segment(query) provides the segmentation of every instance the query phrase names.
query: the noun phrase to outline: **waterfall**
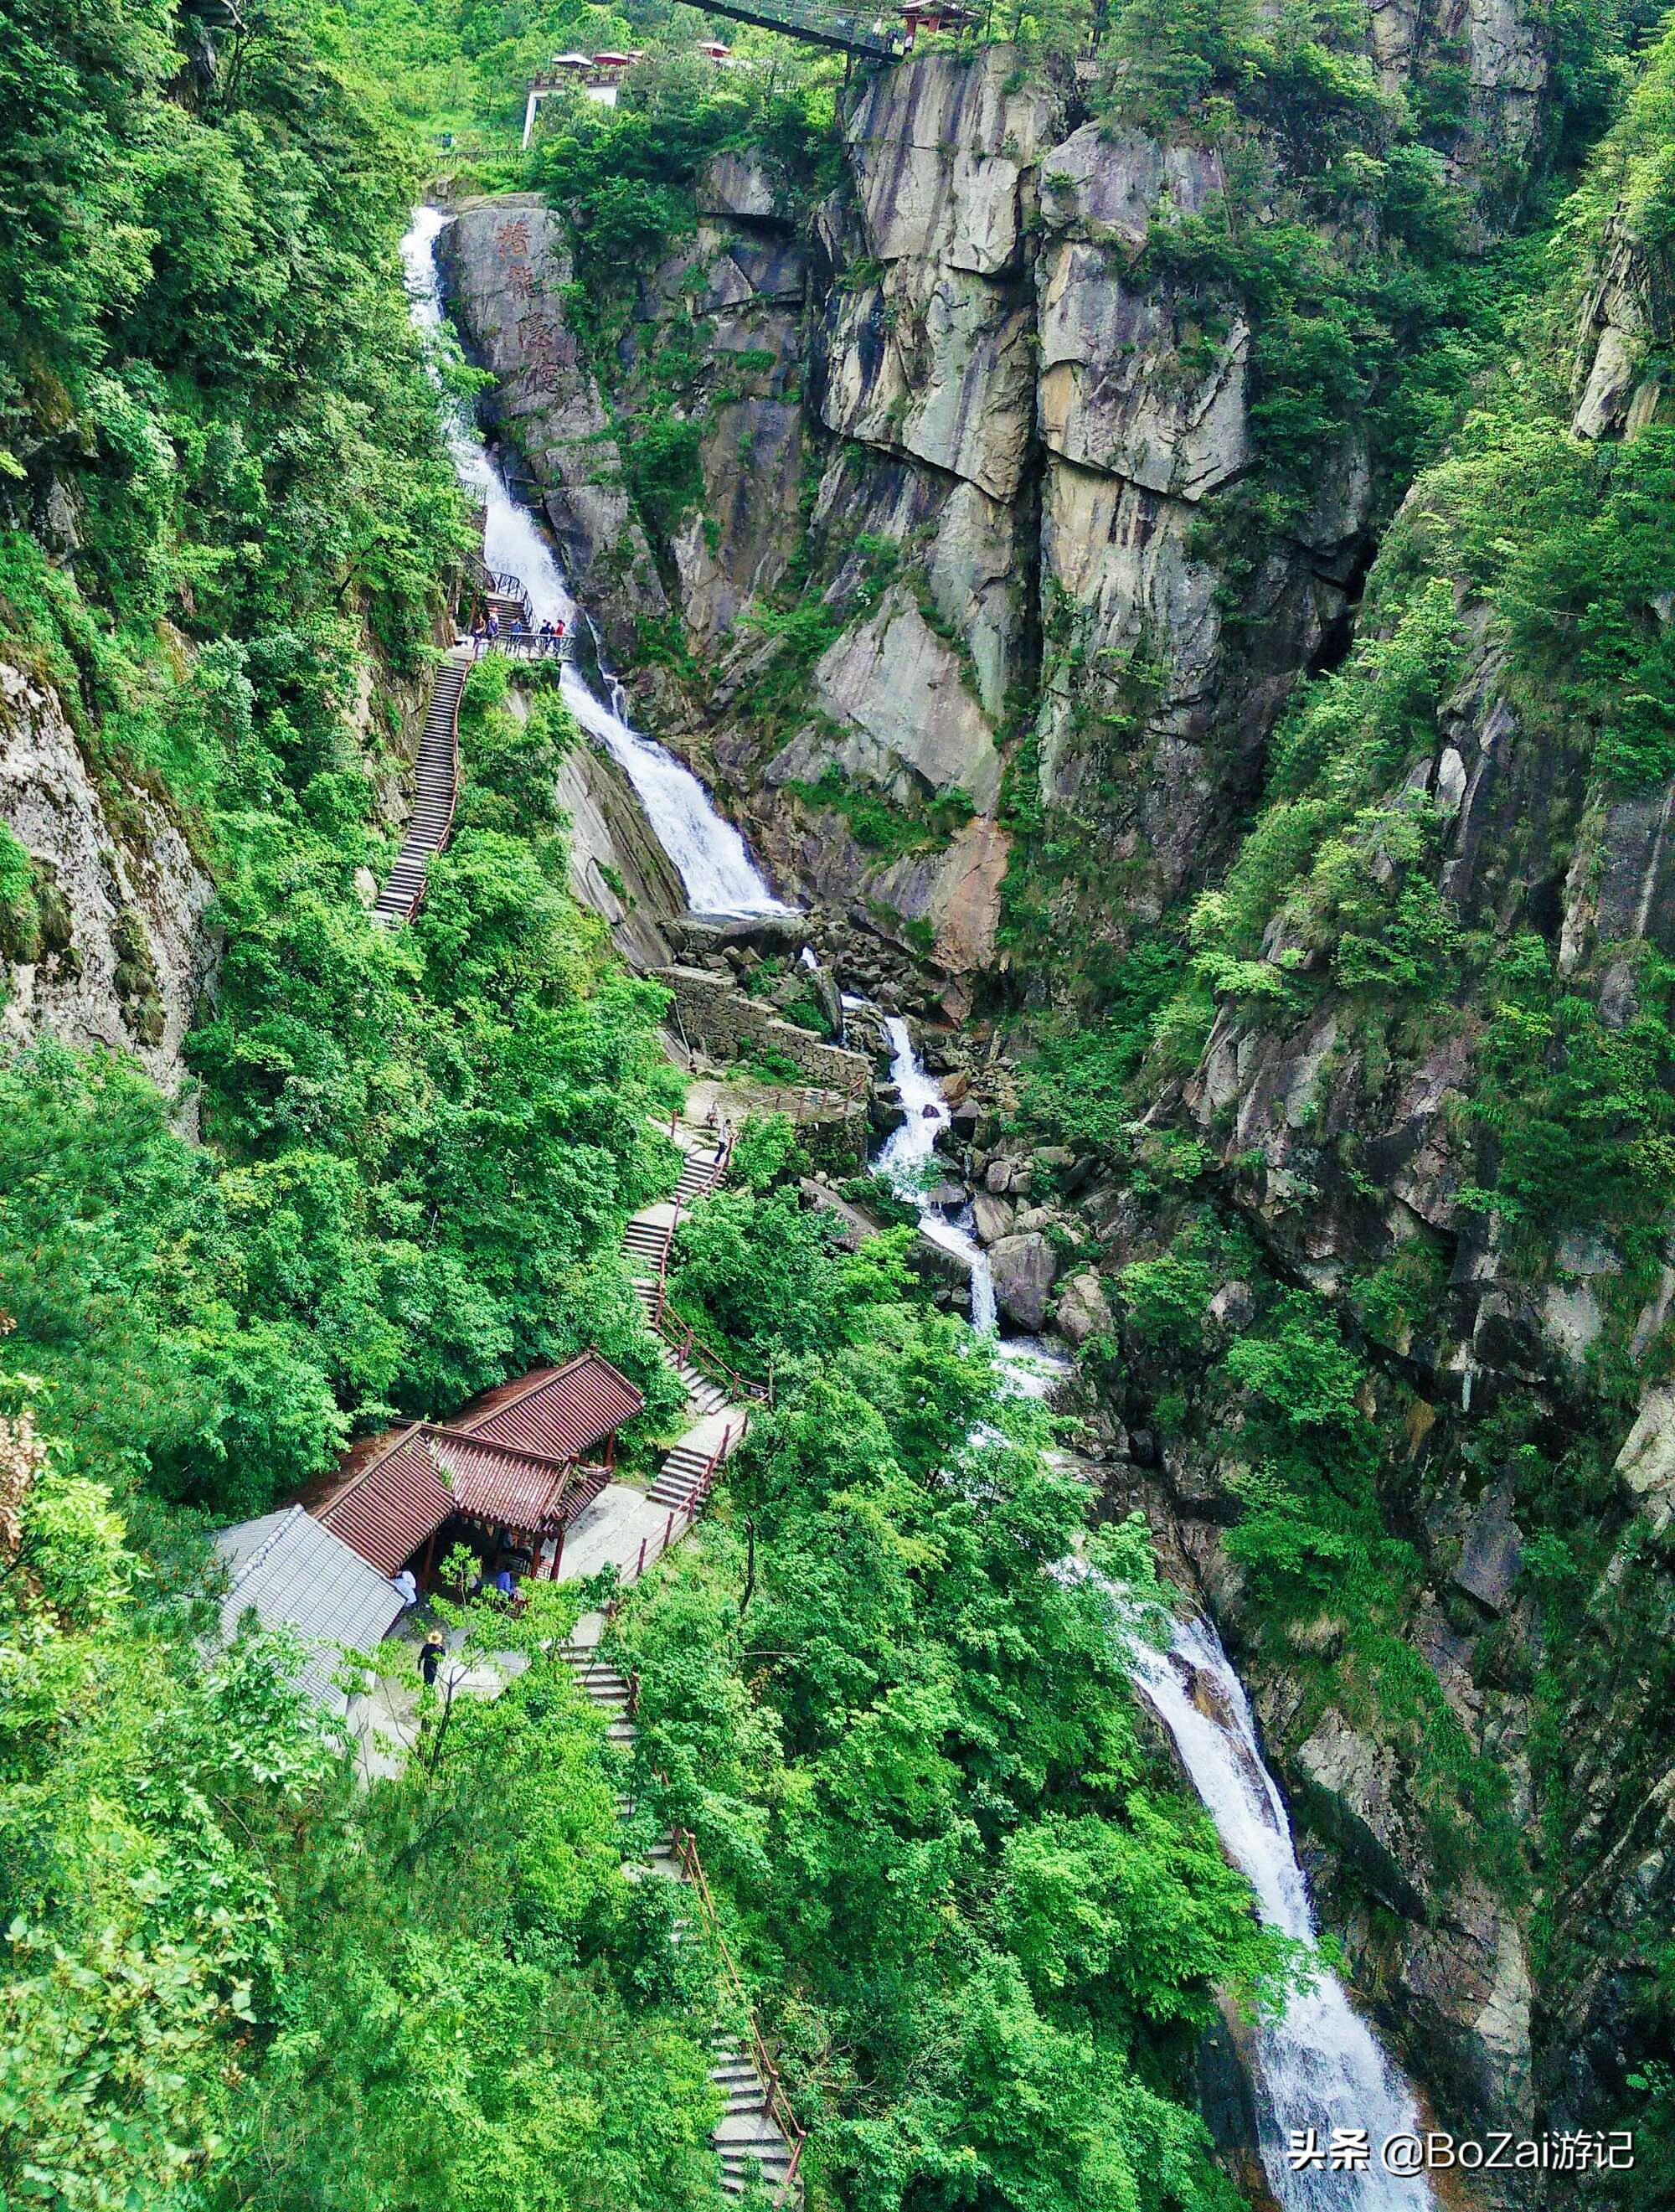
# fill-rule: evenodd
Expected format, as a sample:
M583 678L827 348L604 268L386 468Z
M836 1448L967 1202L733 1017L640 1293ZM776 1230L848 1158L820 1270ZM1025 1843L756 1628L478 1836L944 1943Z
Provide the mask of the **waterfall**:
M968 1217L950 1223L938 1210L923 1206L926 1169L933 1163L936 1140L952 1116L940 1086L921 1065L905 1019L892 1016L883 1019L892 1053L890 1076L899 1091L907 1119L886 1140L874 1163L875 1170L885 1177L898 1197L908 1202L920 1202L919 1229L926 1237L958 1258L970 1273L973 1326L981 1334L998 1332L998 1310L992 1268L986 1253L969 1231Z
M1429 2212L1435 2199L1423 2179L1391 2174L1379 2167L1380 2148L1393 2137L1415 2135L1421 2124L1414 2101L1337 1979L1322 1964L1312 1988L1292 1997L1278 2018L1259 2021L1254 2032L1260 2151L1271 2189L1285 2212ZM1175 1620L1170 1646L1162 1651L1133 1632L1127 1638L1132 1671L1165 1725L1231 1859L1250 1879L1264 1922L1313 1948L1318 1933L1280 1790L1261 1758L1247 1698L1211 1625L1200 1617ZM1373 2157L1366 2171L1309 2166L1293 2172L1286 2155L1290 2135L1313 2129L1322 2148L1330 2144L1335 2128L1364 2129Z
M1254 2029L1259 2146L1271 2190L1284 2212L1432 2212L1435 2199L1423 2179L1384 2172L1376 2165L1381 2144L1418 2129L1417 2107L1336 1978L1321 1965L1314 1984ZM1281 1793L1261 1759L1248 1700L1210 1624L1201 1618L1175 1620L1170 1648L1162 1651L1132 1629L1125 1632L1134 1680L1168 1728L1229 1857L1250 1880L1264 1921L1314 1949L1318 1934ZM968 1217L952 1224L921 1201L937 1138L951 1117L940 1086L919 1061L906 1021L886 1016L892 1070L907 1118L883 1145L873 1165L901 1199L920 1203L920 1231L971 1267L974 1327L994 1334L1011 1389L1044 1396L1065 1369L1032 1339L999 1335L993 1278L987 1255L969 1233ZM1366 2172L1310 2166L1294 2171L1286 2158L1291 2134L1314 2129L1322 2148L1344 2127L1365 2129L1373 2162Z
M1379 2145L1418 2128L1416 2106L1334 1976L1322 1968L1314 1986L1254 2030L1260 2146L1271 2189L1285 2212L1432 2212L1435 2199L1423 2180L1386 2174L1376 2163ZM1168 1650L1128 1634L1134 1678L1168 1730L1229 1856L1249 1878L1265 1922L1313 1947L1317 1929L1279 1790L1261 1759L1247 1699L1213 1632L1202 1619L1177 1620ZM701 783L680 761L628 725L622 688L611 678L612 704L602 703L569 663L562 670L563 696L580 724L620 762L698 913L738 915L789 911L770 891L737 830L719 817ZM969 1212L953 1223L921 1202L937 1138L951 1117L940 1087L919 1060L905 1020L886 1017L892 1070L907 1117L883 1146L873 1164L902 1199L920 1204L920 1231L970 1268L974 1328L995 1337L1013 1389L1044 1395L1065 1369L1030 1338L1000 1335L991 1262L971 1233ZM449 406L444 416L448 447L460 483L485 509L484 560L520 579L536 618L574 622L580 613L549 543L531 513L517 501L464 410ZM444 314L434 247L447 216L430 207L418 209L402 248L414 323L425 334L440 331ZM1291 2170L1285 2154L1291 2132L1314 2129L1323 2146L1341 2126L1364 2128L1374 2154L1370 2171ZM865 1003L845 994L847 1009Z
M692 912L730 918L790 911L769 890L737 829L719 816L699 778L671 753L630 727L620 686L612 680L613 703L608 706L595 696L573 663L565 663L561 676L563 699L580 725L610 752L628 775L653 832L682 878ZM483 556L489 568L519 577L537 625L549 618L574 626L580 612L549 541L530 510L513 496L498 465L464 409L448 404L444 408L446 443L459 482L485 512ZM418 208L401 246L412 319L420 333L434 337L443 327L445 313L435 256L436 240L450 218L434 207Z
M1009 1388L1022 1396L1046 1397L1068 1370L1068 1362L1050 1352L1034 1337L1001 1333L993 1273L987 1253L973 1235L969 1206L952 1221L923 1202L926 1169L934 1161L937 1139L952 1118L940 1085L922 1066L905 1020L890 1015L883 1022L892 1049L890 1076L899 1091L907 1118L886 1140L873 1163L874 1171L884 1176L899 1198L919 1204L919 1230L930 1241L957 1257L970 1273L973 1327L980 1334L993 1336ZM858 1006L865 1002L846 999L847 1005Z

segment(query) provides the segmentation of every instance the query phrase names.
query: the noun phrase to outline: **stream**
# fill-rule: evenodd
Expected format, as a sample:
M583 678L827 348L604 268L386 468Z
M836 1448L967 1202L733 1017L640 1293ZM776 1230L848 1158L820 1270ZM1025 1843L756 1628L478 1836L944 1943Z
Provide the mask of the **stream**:
M1259 2022L1253 2033L1259 2149L1271 2191L1285 2212L1426 2212L1435 2201L1424 2181L1378 2170L1380 2147L1420 2127L1416 2105L1335 1976L1322 1963L1313 1987L1293 1996L1278 2017ZM1167 1650L1132 1632L1126 1635L1136 1682L1165 1726L1229 1856L1250 1880L1263 1920L1314 1949L1318 1932L1281 1792L1262 1759L1248 1699L1210 1623L1199 1616L1176 1617ZM971 1268L973 1327L994 1334L1010 1389L1046 1396L1070 1366L1032 1339L1001 1333L992 1266L963 1215L951 1221L922 1200L938 1136L951 1117L940 1086L920 1062L905 1020L885 1016L895 1082L907 1118L887 1139L872 1164L902 1200L920 1201L920 1231ZM1365 2172L1290 2165L1290 2140L1312 2130L1324 2149L1343 2126L1364 2129L1374 2161Z
M1323 1965L1314 1984L1253 2032L1261 2156L1271 2191L1284 2212L1429 2212L1435 2202L1425 2182L1380 2171L1379 2146L1419 2126L1415 2102L1336 1978ZM1211 1627L1203 1618L1177 1617L1167 1650L1128 1635L1136 1684L1162 1721L1231 1860L1248 1876L1264 1920L1312 1948L1318 1931L1279 1788L1262 1760L1249 1702ZM673 755L630 726L622 688L610 678L611 704L598 699L572 663L561 669L562 696L579 721L623 768L697 915L737 917L792 911L774 895L738 830L719 816L700 780ZM919 1206L921 1232L969 1269L973 1328L993 1337L1011 1389L1045 1397L1070 1370L1070 1363L1032 1338L1002 1329L991 1261L972 1233L968 1207L954 1219L924 1201L950 1109L937 1079L922 1065L904 1019L883 1016L905 1117L872 1162L900 1197ZM489 567L520 578L536 620L585 621L542 526L510 489L496 459L464 408L444 403L446 436L459 482L485 510L484 557ZM413 320L422 333L440 333L445 316L434 245L449 218L438 209L420 207L401 246ZM1323 2150L1342 2127L1364 2130L1373 2154L1370 2170L1292 2169L1286 2154L1292 2132L1314 2130Z
M1422 2125L1414 2100L1333 1973L1322 1962L1312 1988L1293 1996L1277 2018L1259 2021L1254 2031L1254 2073L1261 2156L1271 2189L1285 2212L1428 2212L1435 2201L1425 2180L1380 2170L1380 2148L1395 2138L1415 2136ZM1144 1693L1166 1726L1229 1856L1250 1879L1263 1921L1313 1948L1318 1931L1280 1789L1262 1759L1248 1698L1211 1624L1201 1617L1176 1617L1167 1651L1132 1635L1129 1640L1131 1663ZM1323 2148L1345 2126L1365 2130L1373 2160L1364 2172L1312 2166L1293 2171L1286 2156L1291 2136L1313 2130Z
M634 730L625 718L626 698L613 678L610 706L595 696L572 661L561 668L562 697L578 721L619 763L634 787L646 817L682 879L692 912L705 916L740 917L790 910L772 892L738 830L718 813L699 777L665 748ZM530 509L513 495L496 458L463 407L444 403L445 431L459 483L485 511L483 557L489 568L518 576L530 603L535 625L549 618L569 626L586 617L574 599L549 538ZM412 319L420 333L434 336L441 331L445 316L435 243L450 218L438 208L417 208L401 248Z

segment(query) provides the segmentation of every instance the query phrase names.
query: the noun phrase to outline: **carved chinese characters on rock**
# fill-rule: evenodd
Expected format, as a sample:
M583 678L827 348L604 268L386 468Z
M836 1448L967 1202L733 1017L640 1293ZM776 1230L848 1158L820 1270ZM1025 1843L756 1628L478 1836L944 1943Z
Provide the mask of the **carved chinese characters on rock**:
M551 377L573 366L575 356L574 337L565 326L543 313L537 312L523 319L519 325L519 347L528 373Z

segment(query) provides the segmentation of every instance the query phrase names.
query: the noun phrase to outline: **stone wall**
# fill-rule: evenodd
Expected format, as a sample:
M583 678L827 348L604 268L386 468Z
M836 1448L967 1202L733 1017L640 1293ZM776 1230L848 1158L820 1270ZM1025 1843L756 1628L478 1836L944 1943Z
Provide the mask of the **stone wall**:
M864 1098L872 1068L865 1056L835 1047L775 1015L769 1008L745 995L725 978L695 969L677 965L658 970L656 978L673 993L678 1026L688 1041L723 1060L750 1049L774 1050L792 1060L810 1081L855 1099Z

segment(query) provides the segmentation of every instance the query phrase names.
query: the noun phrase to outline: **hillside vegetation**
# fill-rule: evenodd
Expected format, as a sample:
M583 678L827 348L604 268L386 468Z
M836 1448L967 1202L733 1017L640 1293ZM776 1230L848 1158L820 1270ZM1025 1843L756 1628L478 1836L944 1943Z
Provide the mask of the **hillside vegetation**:
M1622 2202L1669 2191L1671 1983L1668 1771L1672 914L1671 44L1654 10L1582 5L1473 20L1330 7L1135 5L1008 18L855 91L824 133L834 71L820 60L737 82L657 53L610 110L555 103L511 182L543 191L562 227L554 288L615 441L598 473L628 494L633 525L598 564L642 688L826 927L825 951L930 1018L980 1106L968 1170L1038 1223L1100 1324L1082 1346L1083 1406L1108 1451L1108 1487L1174 1533L1235 1645L1360 1986L1443 2112L1463 2126L1635 2126L1642 2161ZM630 1626L669 1727L704 1744L786 1712L777 1652L689 1683L678 1638L773 1571L718 1536L685 1576L677 1632ZM792 1907L769 1868L736 1869L739 1908L766 1963ZM819 1735L753 1755L734 1788L779 1807ZM692 1297L750 1353L716 1252L692 1251ZM809 1993L819 2026L859 2017L816 1947ZM859 2107L901 2057L860 2030ZM750 212L711 165L721 153L751 172ZM1511 1530L1504 1580L1478 1573L1483 1544Z
M549 35L482 9L481 26L284 0L245 0L241 30L159 0L4 0L0 41L0 659L21 678L1 727L22 759L61 708L117 884L143 881L162 823L212 889L178 1097L127 1053L9 1037L0 1104L0 2198L56 2212L674 2212L725 2202L709 2136L719 1962L661 1885L622 1872L670 1814L690 1814L737 1890L748 1966L786 2038L823 2202L1221 2209L1235 2201L1190 2102L1193 2040L1221 1994L1252 2004L1290 1968L1137 1720L1100 1595L1042 1572L1076 1540L1084 1503L1000 1403L991 1365L883 1251L839 1264L780 1194L747 1200L734 1228L749 1271L798 1263L804 1355L713 1540L622 1628L661 1651L692 1617L720 1624L697 1692L737 1713L736 1735L658 1693L670 1764L623 1825L624 1764L556 1654L581 1598L542 1589L522 1628L465 1616L472 1635L531 1662L492 1705L420 1692L402 1650L379 1662L419 1703L422 1729L405 1771L367 1784L294 1680L299 1654L248 1630L217 1656L204 1531L288 1498L357 1434L429 1412L591 1341L644 1384L653 1429L674 1401L616 1255L623 1217L673 1179L658 989L625 974L568 895L552 775L575 730L554 693L486 662L467 689L456 836L410 927L376 925L367 891L394 850L391 800L470 541L394 252L419 173L402 112L449 111L377 76L398 45L446 79ZM74 955L69 884L11 831L0 833L0 945L9 986ZM737 1669L766 1613L806 1670L754 1718ZM148 926L132 904L123 1031L154 1048ZM768 1805L806 1802L768 1844ZM778 1937L804 1930L800 1984ZM813 1587L839 1545L848 1579ZM1137 1537L1112 1567L1150 1572Z

